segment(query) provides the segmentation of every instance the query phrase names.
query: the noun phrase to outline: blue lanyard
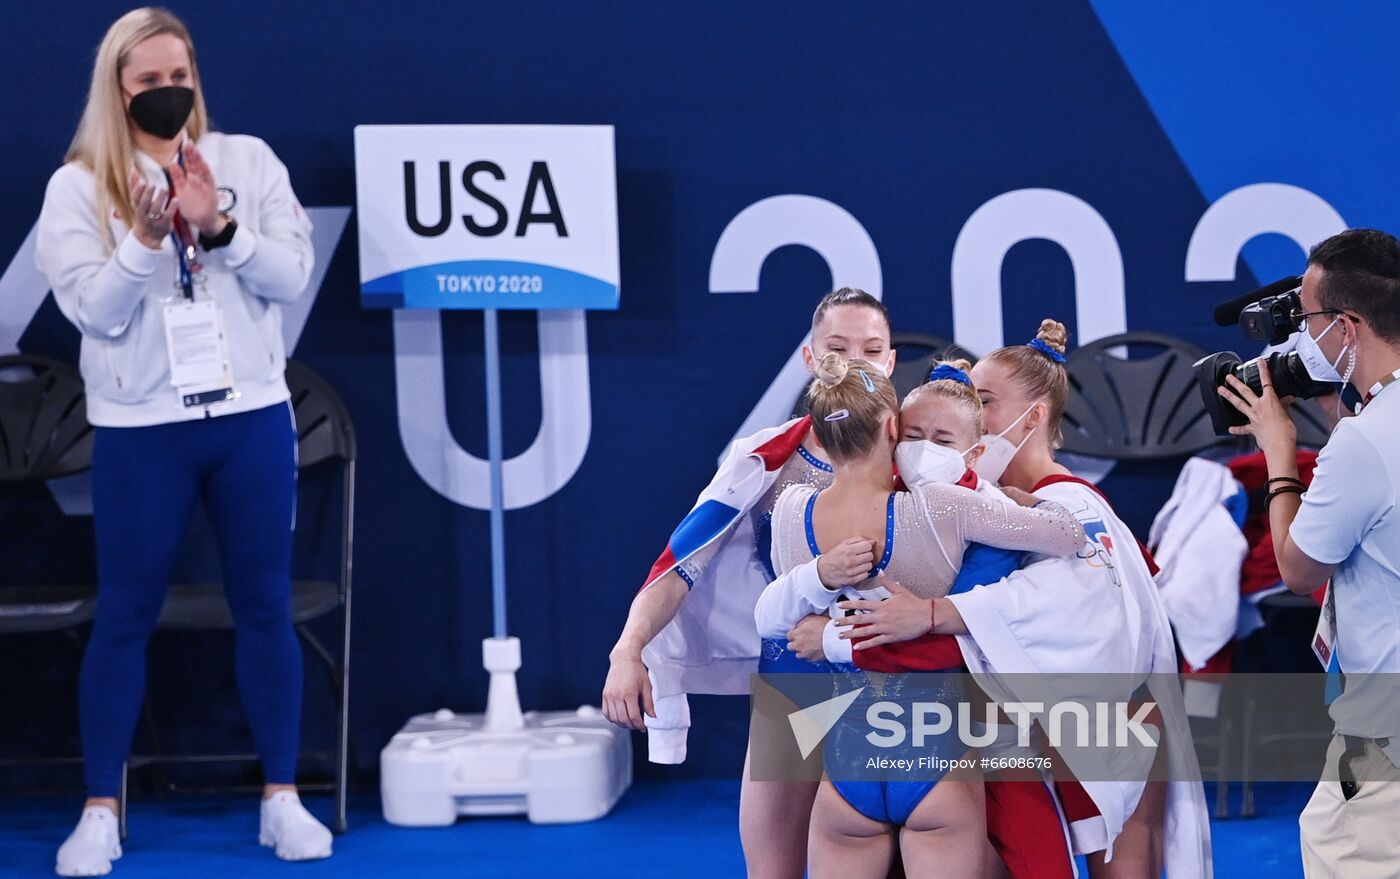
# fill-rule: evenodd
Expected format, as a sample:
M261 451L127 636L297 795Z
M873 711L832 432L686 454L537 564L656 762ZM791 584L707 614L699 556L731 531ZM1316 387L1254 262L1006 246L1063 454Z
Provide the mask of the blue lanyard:
M202 269L196 258L195 243L191 232L189 240L184 240L179 232L179 224L184 223L187 233L190 229L178 212L172 224L171 236L174 243L177 256L179 286L188 302L195 299L193 286L194 274ZM184 169L183 148L177 154L177 160L181 168ZM167 183L173 188L173 182L166 172Z
M177 255L178 267L178 277L179 285L185 298L190 301L194 301L193 278L187 259L185 246L179 235L172 230L172 237Z

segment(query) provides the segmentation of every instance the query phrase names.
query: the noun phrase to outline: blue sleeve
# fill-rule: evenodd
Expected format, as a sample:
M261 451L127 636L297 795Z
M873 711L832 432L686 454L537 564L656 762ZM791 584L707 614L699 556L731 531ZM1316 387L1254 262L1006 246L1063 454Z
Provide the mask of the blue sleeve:
M967 592L980 585L996 583L1021 567L1021 553L980 544L974 543L969 545L964 553L962 566L954 582L949 594L953 595Z
M1237 489L1236 493L1223 501L1225 507L1238 527L1243 529L1248 518L1249 504L1249 498L1242 485L1237 480L1235 484Z

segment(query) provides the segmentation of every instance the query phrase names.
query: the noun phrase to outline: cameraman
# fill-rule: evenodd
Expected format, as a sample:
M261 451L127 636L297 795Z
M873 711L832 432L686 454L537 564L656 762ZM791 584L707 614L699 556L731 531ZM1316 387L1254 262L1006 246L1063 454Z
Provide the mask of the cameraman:
M1364 398L1358 416L1340 422L1321 452L1312 484L1305 494L1296 466L1294 425L1274 390L1269 370L1261 369L1262 394L1256 394L1232 375L1219 392L1249 419L1232 433L1254 435L1269 465L1268 509L1281 578L1291 591L1306 595L1331 578L1318 635L1324 642L1319 658L1334 654L1347 678L1345 691L1329 708L1336 727L1321 779L1300 819L1303 860L1307 877L1400 876L1400 834L1394 833L1400 798L1400 779L1400 704L1391 691L1400 665L1400 514L1395 509L1400 491L1400 391L1390 389L1400 375L1400 240L1380 231L1354 228L1326 240L1311 250L1301 289L1302 310L1297 314L1298 351L1314 380L1350 383Z

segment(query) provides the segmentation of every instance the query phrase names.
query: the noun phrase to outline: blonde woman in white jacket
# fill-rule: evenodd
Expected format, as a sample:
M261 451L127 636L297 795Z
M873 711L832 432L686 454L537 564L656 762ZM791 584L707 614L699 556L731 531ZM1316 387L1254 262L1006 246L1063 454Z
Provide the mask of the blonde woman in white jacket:
M121 854L115 812L119 782L143 696L146 650L190 515L202 499L219 539L224 584L236 626L236 672L264 775L259 841L287 861L328 857L332 834L301 805L294 782L301 706L302 660L290 617L290 554L295 485L295 433L285 380L280 305L302 295L311 271L310 225L291 188L285 167L260 139L210 132L191 40L185 25L165 10L146 8L127 13L110 27L98 51L86 108L64 165L50 179L39 223L37 260L63 312L82 333L81 360L88 416L95 429L93 492L99 587L96 616L80 679L80 715L88 799L78 825L57 853L57 873L66 876L105 875Z

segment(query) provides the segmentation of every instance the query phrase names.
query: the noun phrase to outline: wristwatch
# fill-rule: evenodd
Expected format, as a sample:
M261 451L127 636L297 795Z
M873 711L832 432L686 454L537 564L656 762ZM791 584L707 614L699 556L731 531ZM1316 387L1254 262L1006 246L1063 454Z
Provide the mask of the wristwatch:
M198 236L199 245L206 251L210 251L226 246L230 243L237 229L237 221L227 214L221 212L220 216L227 222L224 228L217 236L209 236L202 233Z

